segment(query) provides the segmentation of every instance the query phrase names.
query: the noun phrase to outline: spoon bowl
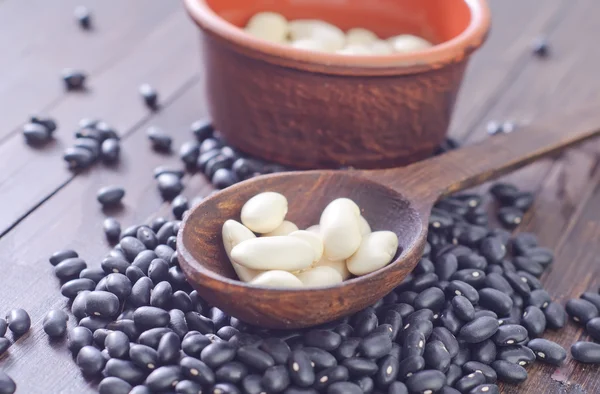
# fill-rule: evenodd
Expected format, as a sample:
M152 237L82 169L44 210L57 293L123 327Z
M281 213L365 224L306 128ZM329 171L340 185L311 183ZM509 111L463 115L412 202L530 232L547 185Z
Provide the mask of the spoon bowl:
M192 210L185 220L180 235L178 249L184 262L182 268L203 298L244 321L253 324L271 328L305 327L336 319L364 308L389 293L414 267L421 257L427 228L418 212L413 208L408 200L395 190L352 173L329 171L311 171L263 176L240 183L210 197L201 204L203 208ZM221 232L224 218L231 218L239 221L241 208L247 200L263 191L275 191L287 197L289 209L286 219L292 221L302 229L318 223L322 210L335 198L346 197L355 201L374 230L389 230L395 232L399 239L399 249L392 263L380 270L359 278L354 278L332 287L290 289L255 286L239 281L224 250Z
M449 194L480 184L539 159L600 134L600 113L594 105L564 116L553 116L534 124L523 126L513 133L491 137L483 142L401 168L364 171L314 171L278 174L256 177L228 188L206 199L190 211L183 221L178 237L177 247L181 267L191 283L205 300L244 322L267 328L298 328L312 326L338 319L371 305L397 287L420 260L426 241L431 208L438 199ZM264 191L279 192L287 198L289 206L287 218L302 228L318 223L321 212L334 198L345 197L355 200L373 230L391 230L399 236L399 248L393 262L380 270L330 287L289 289L256 286L238 280L224 249L221 233L223 223L229 219L239 220L242 206L250 198Z

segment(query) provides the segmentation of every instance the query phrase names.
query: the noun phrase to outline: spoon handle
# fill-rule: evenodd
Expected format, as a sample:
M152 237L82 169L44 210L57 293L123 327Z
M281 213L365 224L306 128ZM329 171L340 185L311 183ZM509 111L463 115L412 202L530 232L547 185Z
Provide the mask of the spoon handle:
M375 176L385 184L405 194L414 201L421 201L419 205L428 210L431 204L441 197L478 185L526 165L536 160L560 151L568 147L600 134L600 106L593 106L580 109L569 114L553 115L530 124L524 125L511 133L502 135L492 136L479 143L464 147L436 157L401 168L376 171Z

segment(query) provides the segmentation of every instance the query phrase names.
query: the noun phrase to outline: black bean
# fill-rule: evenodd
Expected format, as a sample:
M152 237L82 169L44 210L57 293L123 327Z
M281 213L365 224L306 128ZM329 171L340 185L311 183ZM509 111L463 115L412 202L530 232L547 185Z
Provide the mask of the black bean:
M443 372L446 372L450 365L451 361L451 357L448 351L442 342L437 340L432 340L426 344L423 356L427 368L439 370Z
M173 331L168 328L164 327L152 328L154 329L147 330L141 333L138 339L139 343L144 345L149 346L155 349L158 347L159 342L163 335Z
M180 352L180 339L178 335L173 332L167 333L162 337L160 341L157 349L160 363L164 365L176 363L178 361Z
M114 242L118 240L120 236L121 232L121 228L120 223L116 219L112 218L106 218L103 222L103 230L106 236L109 241Z
M98 329L102 328L106 328L106 327L110 321L110 320L102 317L94 316L87 316L80 320L78 324L80 326L85 327L89 329L93 332Z
M170 283L166 281L162 281L157 284L152 291L150 299L150 304L151 306L163 309L169 309L171 302L173 292L172 287Z
M275 365L274 359L266 352L256 348L252 346L246 346L240 347L237 351L237 358L244 363L249 366L261 372L265 370L270 367Z
M406 336L404 340L403 348L402 353L402 359L407 358L413 356L423 356L426 340L425 336L420 332L416 330L411 330Z
M167 152L171 150L172 141L172 137L166 133L162 130L156 127L149 127L146 132L149 139L154 150L159 151Z
M285 366L281 365L277 365L267 369L264 374L261 380L261 384L267 392L279 393L286 389L290 384L290 377L287 370Z
M301 349L308 355L315 368L320 369L329 368L337 365L337 361L335 357L330 353L322 349L314 347L305 347ZM352 357L358 353L355 350L353 353L346 358ZM352 339L357 341L354 343L358 343L358 338L349 338L346 342ZM337 353L341 349L342 345L336 350ZM357 344L354 348L356 349Z
M575 360L583 363L596 364L600 364L600 344L589 342L585 342L581 341L574 344L571 348L571 352L572 356Z
M218 189L224 189L238 182L239 180L235 175L230 169L222 168L218 168L215 172L211 179L213 186Z
M564 327L566 320L566 313L564 309L559 303L551 302L544 310L544 314L546 318L548 328L558 329Z
M169 264L164 260L159 258L155 258L157 259L152 260L148 269L148 275L154 283L158 283L162 281L166 281L169 279L168 272L169 268Z
M349 377L349 372L347 368L343 366L340 365L328 368L318 373L315 378L315 382L313 386L315 389L320 390L336 382L348 381Z
M373 392L375 385L373 381L374 380L369 377L365 377L367 376L361 378L353 380L353 384L354 382L362 391L362 393L369 394ZM298 391L300 392L294 392L297 394L301 394L305 393L302 391ZM313 390L312 394L313 393L317 394L318 392ZM288 390L283 394L289 394ZM391 387L394 384L390 385L390 389L391 391ZM400 382L395 382L398 383Z
M145 275L142 271L141 269L136 266L131 265L125 270L125 275L134 286L136 282L145 277ZM133 292L133 285L132 287L132 294Z
M105 376L111 376L116 377L125 381L132 385L139 384L143 382L146 375L144 371L139 368L133 363L131 361L123 360L115 358L112 358L107 361L103 372Z
M536 354L537 360L543 362L556 365L561 365L565 360L567 355L565 349L556 343L545 339L538 338L532 340L528 342L527 346Z
M486 383L495 383L497 380L497 375L494 369L490 366L479 362L473 361L468 361L462 365L462 369L465 374L477 373L482 374L485 378Z
M163 198L169 200L180 194L183 189L183 185L180 178L177 175L169 173L163 173L156 178L157 180L158 188Z
M139 86L139 92L143 99L145 104L149 109L154 110L158 109L158 93L155 88L153 88L150 84L145 83Z
M565 307L567 312L575 322L585 325L590 320L598 316L599 314L598 310L594 304L584 299L572 299L567 302Z
M2 337L6 334L8 325L5 319L1 318L0 319L0 337Z
M51 337L63 337L67 330L67 326L68 316L64 311L60 310L50 310L45 316L43 322L43 328L47 335Z
M194 122L190 127L191 131L199 142L201 142L210 137L211 137L214 130L211 121L207 119L202 119Z
M304 336L304 342L306 346L317 347L328 351L335 350L341 344L342 340L341 336L335 332L331 331L323 330L316 330L314 329L307 332Z
M600 341L600 317L596 318L594 318L588 321L586 325L586 330L589 335L596 341Z
M497 352L496 346L492 340L489 339L482 342L475 344L471 345L471 356L470 356L473 361L479 362L485 364L489 364L495 360Z
M552 302L549 293L545 290L539 289L531 292L527 301L528 305L537 307L543 310Z
M263 341L259 346L259 348L267 353L274 359L276 364L282 364L286 363L288 358L291 353L290 347L282 340L278 338L268 338Z
M461 367L455 364L451 364L448 369L446 373L446 385L449 386L454 386L454 385L463 375L463 373Z
M114 358L125 358L129 353L130 347L129 338L124 332L118 331L113 331L107 335L104 344L110 356Z
M446 289L446 293L448 297L452 297L461 295L467 298L473 305L477 305L479 301L479 295L476 289L472 286L465 282L458 280L452 280Z
M521 324L528 330L529 336L533 338L538 337L542 335L546 328L546 321L544 313L538 308L534 306L530 306L525 309L521 320Z
M440 318L441 324L453 334L457 336L464 323L455 313L452 309L448 308L442 314Z
M47 116L39 115L32 115L30 118L30 122L34 124L37 124L43 126L49 133L53 133L57 128L57 124L55 120Z
M440 311L443 306L445 302L445 296L443 291L436 287L433 287L422 291L416 298L414 302L414 306L416 310L425 309L429 309L435 311Z
M125 274L127 269L131 264L124 259L115 257L105 257L101 263L101 267L106 274L114 273L118 273Z
M233 360L236 354L236 350L234 346L227 342L217 342L209 344L203 348L200 354L200 359L205 363L212 368L214 368ZM199 335L195 335L188 338L195 338Z
M315 382L315 373L309 357L303 350L297 350L292 352L288 361L288 368L289 376L294 384L301 387L309 387ZM377 367L375 364L375 370Z
M130 296L128 297L128 301L132 306L137 307L145 306L150 305L150 300L153 284L151 279L147 277L142 277L133 285Z
M527 272L532 275L539 278L543 273L545 269L542 265L526 257L522 256L518 256L514 259L513 263L517 269Z
M134 313L133 319L137 327L143 330L147 330L152 328L163 327L167 326L170 320L170 317L168 312L162 309L150 306L142 306L137 309Z
M400 361L398 368L398 379L403 380L411 376L417 372L423 370L425 366L425 361L423 357L414 355L416 356L410 356Z
M520 325L512 324L506 324L499 327L497 332L493 337L494 342L499 346L504 346L513 345L521 342L527 339L528 335L528 332L526 328Z
M179 266L175 265L169 268L168 275L168 280L172 285L174 289L179 290L185 290L189 292L190 286L187 281L185 274ZM175 252L173 256L176 256Z
M97 199L104 207L112 206L116 205L120 203L125 194L125 190L121 187L115 186L108 186L102 188L98 190L97 195Z
M518 274L514 272L505 272L504 277L513 288L515 292L523 296L528 297L531 292L531 289L526 280L525 280Z
M73 258L68 258L61 261L54 267L55 275L60 279L64 281L71 279L77 278L83 269L87 268L87 264L83 259L76 257L71 257Z
M156 369L149 374L146 379L144 383L151 391L157 392L169 390L174 388L179 382L182 378L182 369L178 366L173 365L169 366L163 366Z
M175 392L178 394L197 394L201 392L202 388L198 383L188 380L183 380L179 382L178 382L175 387Z
M528 376L527 372L522 366L508 361L502 360L497 360L492 363L492 366L497 374L499 380L507 383L516 384L524 382Z
M85 310L88 315L104 317L114 317L118 315L120 306L119 299L115 294L105 291L93 291L86 296L85 303Z
M155 250L154 250L158 257L160 259L164 260L168 262L175 251L172 248L167 245L158 245Z
M150 250L145 250L138 254L132 263L132 265L137 267L146 275L148 274L148 270L150 265L153 260L157 258L156 253Z
M485 376L481 373L473 372L463 377L456 382L454 387L461 393L467 393L476 387L480 385L485 383Z
M132 388L130 384L123 380L119 378L115 377L106 377L98 384L98 389L100 394L129 394Z
M100 374L104 368L106 361L102 355L100 350L92 346L84 346L78 353L76 358L76 362L78 366L81 370L84 375L91 376L95 376Z
M66 297L70 299L74 299L79 292L87 290L90 291L96 287L96 283L90 279L80 278L76 278L78 279L73 279L67 282L61 286L61 294Z
M499 328L499 324L497 319L487 316L481 316L483 317L476 318L472 321L467 323L460 329L459 336L460 339L468 343L476 343L481 342L493 336Z
M459 350L459 344L455 337L449 330L444 327L435 327L429 340L432 341L440 341L443 345L450 357L453 357L457 355Z
M475 310L473 306L469 300L465 296L459 295L461 296L456 296L452 298L452 309L455 315L462 320L467 322L473 319L475 314Z
M365 358L357 357L352 357L342 361L341 364L348 369L350 376L354 378L359 378L365 376L372 376L378 371L378 367L376 362Z
M36 123L26 123L23 127L22 132L27 144L35 146L44 144L50 141L52 134L46 126Z
M120 240L119 244L123 250L126 257L129 262L133 262L134 260L142 251L146 250L146 246L138 239L133 236L126 236Z
M196 312L192 311L185 314L187 326L192 330L198 331L204 334L214 333L214 322L210 319Z
M52 255L49 259L50 263L54 266L58 265L61 262L70 258L75 258L79 257L77 252L73 250L69 249L64 249L66 250L61 250L54 253Z
M490 273L485 276L485 286L498 290L509 296L513 295L514 291L512 287L502 275L497 273Z
M506 253L506 248L502 241L498 238L494 237L489 237L484 239L483 239L479 247L479 251L486 259L490 263L497 263L505 257Z
M359 386L354 383L350 382L337 382L330 385L327 390L327 394L359 394L363 393Z
M108 138L102 142L100 150L102 160L107 163L112 163L118 160L120 153L120 144L118 140L114 138Z
M87 300L87 295L91 292L87 291L83 291L78 294L73 301L71 307L71 311L75 318L79 320L87 316L85 309L86 304Z
M488 265L486 259L482 256L475 253L471 253L469 254L465 254L457 257L458 265L458 270L473 269L481 270L485 270Z
M231 394L241 394L241 392L234 384L228 383L218 383L210 389L210 393Z
M410 392L421 393L427 392L429 389L432 393L440 390L444 386L446 378L442 372L435 370L426 370L418 372L407 378L406 385Z
M11 345L10 341L6 338L2 337L0 337L0 356L8 350Z
M412 291L419 293L420 292L435 285L439 280L438 276L434 273L429 273L422 275L418 276L413 280L412 285Z
M492 311L501 316L508 315L513 307L513 301L510 296L502 292L502 291L491 288L484 288L479 291L479 304L483 307Z
M135 325L134 321L122 315L117 320L108 324L106 328L110 330L122 332L126 334L131 342L137 340L140 335L139 331ZM133 312L132 316L127 316L132 318Z
M143 345L137 344L132 344L129 350L129 356L132 362L139 367L145 370L151 371L155 369L158 365L158 352L151 347Z
M6 316L5 319L11 332L16 336L20 336L26 333L29 329L31 325L31 320L29 315L24 309L16 308L9 311Z
M360 344L359 347L360 354L365 357L376 359L388 354L392 347L392 341L388 331L380 333L376 332L370 334L363 339Z
M525 366L531 363L536 359L535 355L532 350L524 346L517 345L519 346L502 347L498 348L497 357L498 360L505 360L518 365Z
M342 344L335 350L335 354L338 360L343 360L354 356L358 354L358 346L360 345L361 339L359 338L351 337L342 342Z
M453 274L457 271L458 267L457 257L454 254L447 253L440 256L435 259L435 272L439 280L448 281Z
M243 388L245 394L259 394L265 392L265 391L261 383L261 376L257 375L248 375L243 379L241 387ZM284 392L287 394L287 390Z

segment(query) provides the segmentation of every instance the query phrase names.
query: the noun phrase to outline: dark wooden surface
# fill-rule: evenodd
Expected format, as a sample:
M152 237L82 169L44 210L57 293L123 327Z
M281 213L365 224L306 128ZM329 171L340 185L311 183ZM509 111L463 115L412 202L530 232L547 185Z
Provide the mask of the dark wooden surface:
M177 157L156 154L149 149L144 130L151 125L160 126L174 134L176 146L190 138L189 124L206 113L206 98L202 97L203 75L198 56L196 32L177 1L152 0L108 1L42 0L1 0L0 5L0 204L0 313L19 306L31 312L33 326L29 333L17 340L0 359L0 366L17 380L19 393L94 393L93 389L81 376L62 342L49 342L40 325L46 310L66 306L46 257L60 247L73 247L94 266L108 249L100 225L105 216L94 197L98 187L110 184L124 185L127 190L123 209L113 213L125 226L146 220L158 211L165 213L170 209L159 197L152 175L153 167L166 163L179 164ZM600 53L598 49L600 1L589 0L490 0L494 17L491 38L471 62L458 102L450 133L467 144L486 138L485 124L492 119L526 122L544 114L600 100ZM600 284L600 144L595 142L570 151L557 159L540 161L506 177L524 188L536 192L536 202L517 231L532 231L539 235L542 244L554 249L558 258L543 280L556 301L562 302ZM99 165L75 176L66 169L61 157L62 150L71 143L77 120L89 116L103 118L124 134L122 162L115 169ZM600 368L574 363L570 358L561 369L540 364L529 368L530 378L523 386L503 386L503 393L600 393ZM32 112L47 112L61 123L54 143L42 149L33 149L24 144L18 128ZM62 67L80 68L89 73L90 92L83 94L64 93L59 77ZM155 115L145 110L136 89L143 81L158 87L164 108ZM82 3L93 9L96 29L82 33L73 22L73 8ZM578 338L588 338L571 322L566 329L546 334L568 348ZM185 177L187 197L207 195L212 189L199 174ZM531 42L538 36L548 36L552 54L544 60L531 56Z

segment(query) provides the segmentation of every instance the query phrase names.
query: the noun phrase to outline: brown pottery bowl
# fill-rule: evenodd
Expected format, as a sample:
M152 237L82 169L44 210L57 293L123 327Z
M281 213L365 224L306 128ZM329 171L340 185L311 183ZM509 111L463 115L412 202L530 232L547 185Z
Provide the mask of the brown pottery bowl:
M485 41L490 25L490 14L485 0L183 0L188 12L200 29L210 115L215 125L231 145L248 154L297 168L336 168L343 166L370 168L399 166L429 156L445 138L456 98L469 57ZM383 38L405 33L419 35L436 44L432 48L414 53L375 56L343 55L306 51L254 38L241 29L253 15L262 11L279 12L290 20L303 18L322 19L346 30L355 27L366 27Z

